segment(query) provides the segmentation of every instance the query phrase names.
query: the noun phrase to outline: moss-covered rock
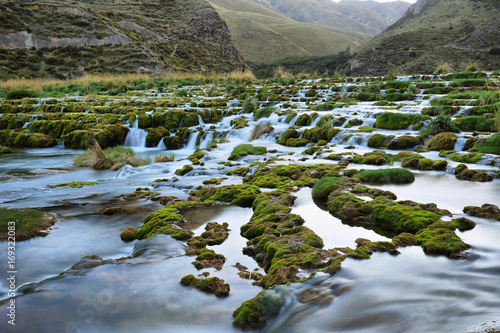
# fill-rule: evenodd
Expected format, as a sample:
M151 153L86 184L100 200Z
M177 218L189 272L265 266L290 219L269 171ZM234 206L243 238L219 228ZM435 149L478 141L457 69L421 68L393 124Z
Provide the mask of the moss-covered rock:
M228 223L224 222L222 225L216 222L208 222L205 227L205 231L200 235L205 240L207 245L220 245L228 238L230 229L228 227Z
M156 147L164 137L168 137L171 133L166 129L162 127L157 127L159 128L153 128L148 131L148 135L146 137L146 147Z
M458 138L457 137L454 133L450 132L444 132L436 135L432 137L425 142L425 148L429 150L441 151L442 150L453 150L456 142Z
M462 131L473 131L488 132L492 132L496 131L496 124L495 119L482 117L483 116L470 116L466 117L463 117L455 119L451 122Z
M38 133L18 132L12 132L9 130L2 130L0 133L0 145L3 145L13 147L41 148L54 146L58 143L53 137L43 134Z
M198 196L201 200L206 201L222 201L227 202L244 207L251 207L254 201L257 196L261 191L258 187L248 184L241 184L237 185L231 185L219 187L203 187L192 192L192 194Z
M485 203L487 204L483 204L481 207L473 206L467 206L462 210L467 214L473 216L485 218L494 219L500 221L500 209L498 206L491 204Z
M262 155L267 153L267 151L266 147L260 146L255 146L248 144L241 144L237 146L236 146L233 150L228 158L228 160L236 160L243 156L252 155Z
M476 142L470 150L471 151L482 153L486 153L500 155L500 133L495 133L497 134L494 134L490 137L485 139L481 139Z
M177 169L174 173L177 175L182 176L186 175L188 173L193 170L193 166L188 164L185 164L181 169Z
M347 180L342 177L324 177L319 180L314 186L312 190L312 195L313 199L320 200L326 200L329 194L334 191L342 187Z
M225 283L225 281L216 277L207 278L203 279L196 278L192 273L188 275L183 277L180 282L182 285L187 286L193 287L199 290L204 292L211 293L218 297L224 297L228 296L230 292L230 288L229 284Z
M285 302L284 296L272 289L270 290L260 292L256 297L245 302L232 313L234 318L233 325L234 325L244 330L253 330L263 328L265 324L278 315Z
M134 228L130 227L128 227L122 231L120 235L120 237L123 241L128 242L137 239L137 232Z
M455 171L455 175L457 179L463 180L476 181L483 182L492 181L494 177L488 173L476 170L470 169L464 164L460 164L456 167Z
M407 129L410 125L414 125L421 121L427 119L425 115L419 114L409 114L399 113L385 112L377 118L374 127L383 129L396 130Z
M361 180L362 182L380 184L386 184L390 183L395 184L405 184L414 182L415 178L412 172L405 169L397 168L393 168L389 169L367 170L355 174L353 177Z

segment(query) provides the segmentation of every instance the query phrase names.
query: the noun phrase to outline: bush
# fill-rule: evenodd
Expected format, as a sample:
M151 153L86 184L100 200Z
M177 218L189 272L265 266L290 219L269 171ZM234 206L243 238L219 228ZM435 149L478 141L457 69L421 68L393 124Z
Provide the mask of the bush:
M443 132L452 132L457 133L461 130L455 126L451 119L451 116L441 111L436 117L432 118L430 122L424 127L419 130L422 135L434 135Z
M352 178L359 178L362 182L380 184L405 184L414 182L415 178L412 172L408 170L400 168L391 168L393 169L388 169L368 170L357 173Z

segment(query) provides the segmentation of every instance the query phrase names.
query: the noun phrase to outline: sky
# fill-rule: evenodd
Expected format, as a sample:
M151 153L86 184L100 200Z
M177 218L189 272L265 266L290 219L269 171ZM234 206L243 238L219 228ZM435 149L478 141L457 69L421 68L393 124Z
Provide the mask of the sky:
M391 2L396 0L376 0L374 1L381 2ZM418 0L401 0L403 1L411 3L414 3ZM334 0L332 1L338 2L341 0Z

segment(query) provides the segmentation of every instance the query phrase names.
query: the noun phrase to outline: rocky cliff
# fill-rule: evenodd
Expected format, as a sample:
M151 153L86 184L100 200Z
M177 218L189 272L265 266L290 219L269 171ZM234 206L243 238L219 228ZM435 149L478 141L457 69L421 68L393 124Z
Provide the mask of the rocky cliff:
M242 58L231 42L229 30L217 13L206 1L200 0L53 0L27 1L0 1L0 74L3 78L14 77L46 77L50 76L62 78L78 76L88 73L156 72L173 70L228 71L245 68Z
M399 73L429 73L434 71L437 66L448 63L454 71L464 70L470 62L476 63L483 70L494 70L500 68L500 8L498 0L420 0L411 6L403 17L356 52L351 63L351 74L362 75L370 74L378 75L393 71Z

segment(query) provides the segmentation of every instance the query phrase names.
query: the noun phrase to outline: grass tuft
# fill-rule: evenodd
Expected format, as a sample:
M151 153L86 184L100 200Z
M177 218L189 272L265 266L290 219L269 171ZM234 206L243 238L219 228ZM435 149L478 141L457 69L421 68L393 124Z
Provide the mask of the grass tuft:
M100 170L110 169L111 170L117 170L126 165L130 165L135 167L151 163L150 161L137 156L131 148L126 148L122 146L109 147L104 150L102 150L99 144L96 141L93 146L84 153L76 157L73 164L78 167L88 167Z

